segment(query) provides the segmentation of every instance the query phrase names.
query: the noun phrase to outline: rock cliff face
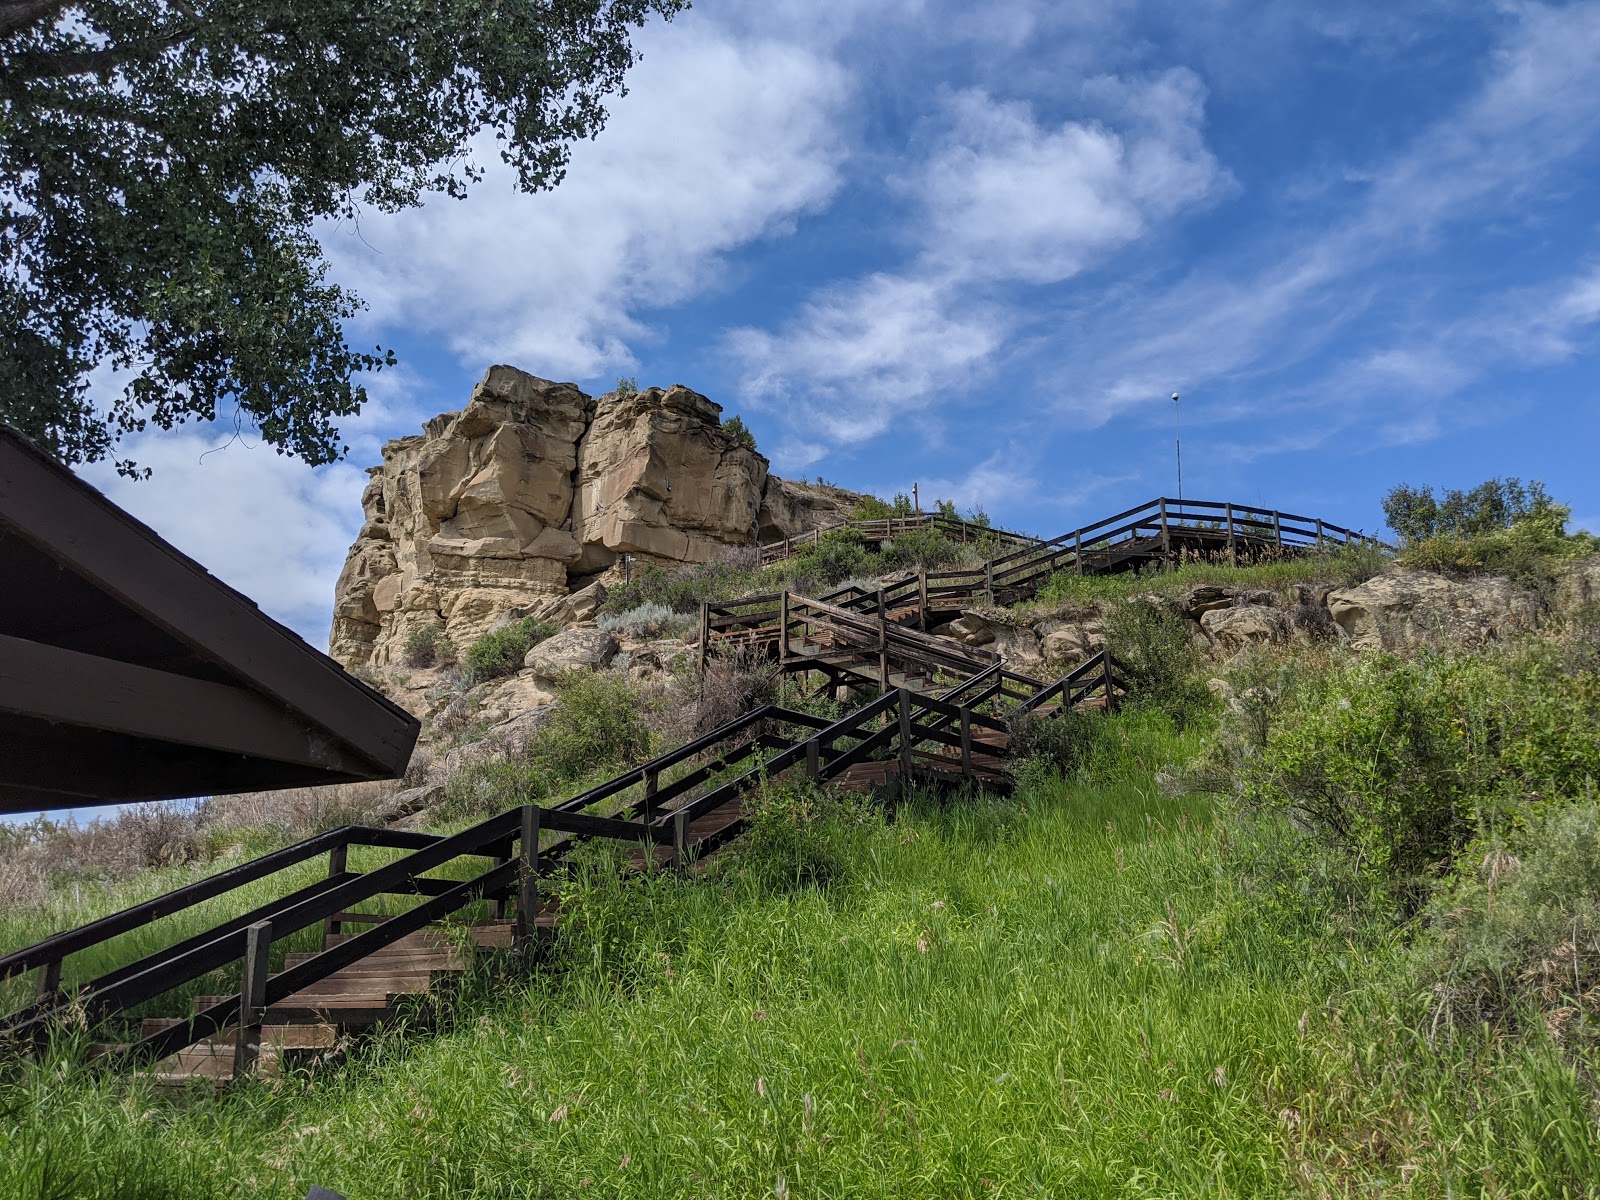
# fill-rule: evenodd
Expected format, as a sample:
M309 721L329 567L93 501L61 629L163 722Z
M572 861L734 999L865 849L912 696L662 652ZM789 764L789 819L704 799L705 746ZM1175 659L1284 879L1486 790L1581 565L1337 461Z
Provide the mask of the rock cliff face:
M795 484L770 475L767 460L720 428L720 406L684 386L592 398L570 383L552 383L507 366L494 366L475 389L465 409L427 421L423 434L389 442L362 498L365 521L337 583L330 653L345 665L394 663L413 632L428 627L464 646L508 611L550 600L618 569L619 556L664 563L710 560L729 548L793 534L841 519L860 497L838 489Z

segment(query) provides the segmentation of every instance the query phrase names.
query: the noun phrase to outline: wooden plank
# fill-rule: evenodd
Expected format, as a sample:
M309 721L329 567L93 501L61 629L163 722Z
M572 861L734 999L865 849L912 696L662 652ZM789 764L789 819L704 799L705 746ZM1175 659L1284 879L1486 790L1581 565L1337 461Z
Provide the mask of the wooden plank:
M0 436L0 522L127 608L319 726L366 763L366 777L394 777L404 769L421 726L417 720L260 611L250 600L226 585L62 467L13 437Z
M356 778L372 777L372 764L331 737L254 692L0 634L0 711L69 725L326 769Z

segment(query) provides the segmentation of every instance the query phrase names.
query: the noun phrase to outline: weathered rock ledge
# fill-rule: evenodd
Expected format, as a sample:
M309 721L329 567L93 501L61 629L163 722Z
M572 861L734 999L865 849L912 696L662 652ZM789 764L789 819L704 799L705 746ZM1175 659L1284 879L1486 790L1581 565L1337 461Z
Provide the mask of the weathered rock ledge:
M720 426L721 407L683 385L592 398L570 383L554 383L505 365L491 367L463 410L432 418L421 434L388 442L362 498L365 521L337 583L329 653L347 666L397 664L411 634L427 628L463 647L512 609L531 609L600 579L621 576L620 558L662 563L705 562L730 549L797 533L842 518L860 497L840 489L788 482L770 474L768 461Z

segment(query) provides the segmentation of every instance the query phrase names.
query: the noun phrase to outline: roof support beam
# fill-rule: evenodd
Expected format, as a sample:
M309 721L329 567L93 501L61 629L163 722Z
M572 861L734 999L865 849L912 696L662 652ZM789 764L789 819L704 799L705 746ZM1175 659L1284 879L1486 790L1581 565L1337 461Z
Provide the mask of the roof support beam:
M249 691L0 634L0 711L82 728L127 735L369 777L377 773L373 764L349 752L330 736L294 719L288 711Z

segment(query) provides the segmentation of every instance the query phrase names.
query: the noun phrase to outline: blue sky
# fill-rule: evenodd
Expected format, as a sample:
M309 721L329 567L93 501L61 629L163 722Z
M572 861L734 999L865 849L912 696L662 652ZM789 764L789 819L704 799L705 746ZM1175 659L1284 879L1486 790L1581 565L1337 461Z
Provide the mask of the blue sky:
M348 429L350 460L314 472L244 441L198 427L131 445L157 476L139 485L88 471L112 496L318 645L325 644L334 579L361 520L357 498L381 443L461 404L488 365L501 361L599 393L628 375L641 385L687 383L746 419L777 471L889 494L913 483L1016 528L1050 535L1174 489L1172 391L1182 392L1184 494L1265 504L1375 531L1383 492L1398 481L1466 487L1494 474L1543 479L1583 525L1600 531L1596 373L1600 325L1600 4L1339 4L944 2L936 0L700 0L693 12L639 36L644 57L602 136L576 148L568 180L552 194L519 195L486 148L487 179L471 198L322 229L334 274L370 303L351 338L393 347L403 365L371 380L372 404Z

